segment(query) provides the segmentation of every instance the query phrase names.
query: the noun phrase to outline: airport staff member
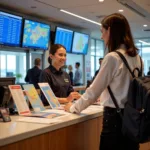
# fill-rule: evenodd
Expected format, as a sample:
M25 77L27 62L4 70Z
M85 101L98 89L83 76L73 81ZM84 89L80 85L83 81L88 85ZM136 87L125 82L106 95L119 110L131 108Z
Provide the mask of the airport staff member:
M74 86L78 86L82 85L81 81L82 77L82 71L80 69L80 64L81 63L77 62L75 64L76 71L75 72L74 82Z
M100 66L98 70L97 69L94 75L93 80L94 80L98 73L100 69L102 62L103 58L99 58L99 66Z
M60 103L64 103L69 102L80 97L80 95L78 92L74 92L73 87L72 87L70 79L69 74L61 69L65 64L66 60L66 48L63 46L59 44L55 44L51 46L49 53L49 60L50 66L42 71L40 78L40 82L45 82L49 83L49 84L55 95L58 99ZM44 103L47 101L43 101Z
M36 58L34 61L34 64L35 66L27 71L27 74L25 78L25 81L29 83L34 85L36 89L39 89L38 83L39 81L40 74L42 70L40 69L41 63L41 59L40 58Z

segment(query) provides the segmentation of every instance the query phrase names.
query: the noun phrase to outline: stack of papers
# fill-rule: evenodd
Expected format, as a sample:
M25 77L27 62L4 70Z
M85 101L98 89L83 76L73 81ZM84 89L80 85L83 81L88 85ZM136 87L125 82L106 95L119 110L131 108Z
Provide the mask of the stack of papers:
M61 122L61 120L59 119L50 119L44 118L30 117L21 117L23 118L19 118L19 119L15 121L26 122L35 123L48 124L52 124Z

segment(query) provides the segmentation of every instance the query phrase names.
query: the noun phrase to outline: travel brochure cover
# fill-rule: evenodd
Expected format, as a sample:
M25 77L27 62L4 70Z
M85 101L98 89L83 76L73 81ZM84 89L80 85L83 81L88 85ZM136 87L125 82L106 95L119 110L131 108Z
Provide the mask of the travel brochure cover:
M23 85L23 87L26 93L27 97L29 100L31 104L33 109L34 109L35 113L37 111L44 111L45 109L43 104L35 88L33 84L26 84L28 85Z
M48 101L49 103L52 108L56 108L60 107L60 104L57 98L54 94L48 83L38 83L44 95Z
M64 115L62 114L57 113L53 112L31 112L25 99L25 97L23 93L22 89L20 85L9 85L9 88L13 99L16 105L19 115L23 116L32 117L48 118L49 119L53 118ZM27 85L26 87L28 87ZM45 108L44 109L45 111Z

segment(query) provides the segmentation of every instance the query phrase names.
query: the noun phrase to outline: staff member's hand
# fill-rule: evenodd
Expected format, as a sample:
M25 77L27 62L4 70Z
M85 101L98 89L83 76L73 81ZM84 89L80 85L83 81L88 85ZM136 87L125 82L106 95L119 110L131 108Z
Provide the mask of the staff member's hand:
M67 101L70 102L74 100L74 99L78 99L82 96L77 92L71 92L69 96L67 97Z
M72 105L72 103L70 102L64 106L64 110L68 112L70 112L70 108Z

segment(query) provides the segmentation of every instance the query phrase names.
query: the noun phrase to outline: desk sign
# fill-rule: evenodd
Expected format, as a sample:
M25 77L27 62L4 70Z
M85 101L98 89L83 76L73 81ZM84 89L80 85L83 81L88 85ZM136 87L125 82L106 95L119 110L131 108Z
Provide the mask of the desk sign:
M9 88L13 99L16 105L17 109L19 113L19 115L27 115L31 113L28 106L26 101L24 97L22 89L20 85L9 85Z

